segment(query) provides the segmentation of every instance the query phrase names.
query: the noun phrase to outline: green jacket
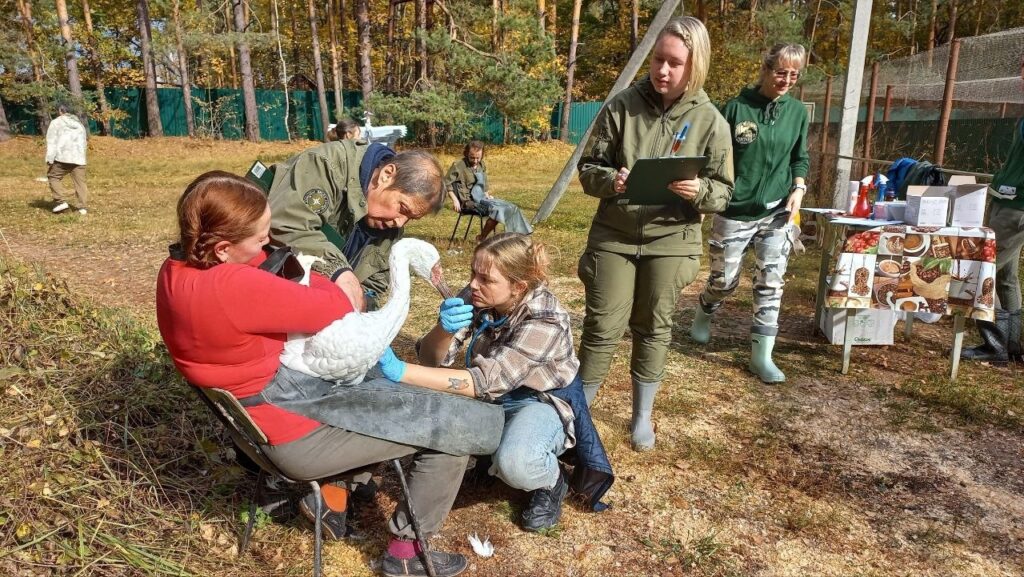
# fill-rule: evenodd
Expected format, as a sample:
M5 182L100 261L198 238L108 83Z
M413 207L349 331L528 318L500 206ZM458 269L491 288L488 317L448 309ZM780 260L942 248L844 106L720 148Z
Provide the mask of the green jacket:
M991 187L997 191L1001 187L1014 187L1016 191L1016 199L1005 199L993 198L993 202L1001 205L1019 210L1024 210L1024 118L1016 124L1011 150L1006 161L993 177Z
M718 213L726 208L732 193L733 181L733 165L729 126L703 90L685 95L665 112L659 95L647 77L609 99L595 120L593 131L578 165L579 177L585 193L601 199L588 236L588 248L624 254L659 256L694 256L702 253L701 213ZM684 156L709 155L709 164L700 174L701 185L696 199L660 206L615 205L613 183L619 167L631 168L637 159L666 156L674 136L686 121L691 123L687 138L677 155Z
M728 101L722 111L731 128L736 180L731 202L722 215L730 219L742 221L756 220L767 216L789 195L794 177L806 177L809 169L809 158L807 147L808 116L803 103L787 94L773 101L761 94L757 88L744 88L738 96Z
M453 162L446 176L445 181L447 187L462 201L467 199L471 199L470 195L473 187L477 182L476 176L475 172L483 172L485 176L484 189L487 193L488 185L486 178L487 169L485 161L481 160L479 169L475 171L468 166L464 158ZM454 183L461 183L461 190L456 191L454 187Z
M340 272L350 268L365 287L382 295L389 287L389 253L392 244L402 237L403 229L374 230L372 239L361 251L354 268L340 248L359 222L367 215L365 194L360 185L358 169L369 144L359 141L344 140L326 143L305 151L277 165L269 195L269 201L272 213L271 237L292 247L299 253L320 257L324 261L313 264L313 269L333 279ZM331 240L322 228L327 223L343 237Z

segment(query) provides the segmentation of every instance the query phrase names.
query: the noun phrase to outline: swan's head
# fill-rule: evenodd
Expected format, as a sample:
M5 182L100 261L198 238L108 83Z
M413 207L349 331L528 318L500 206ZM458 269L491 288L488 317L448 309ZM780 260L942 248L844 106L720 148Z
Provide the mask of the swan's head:
M443 294L446 288L441 271L440 256L436 248L430 243L414 238L405 238L394 244L391 252L393 257L402 257L407 259L410 269L418 276L429 282Z

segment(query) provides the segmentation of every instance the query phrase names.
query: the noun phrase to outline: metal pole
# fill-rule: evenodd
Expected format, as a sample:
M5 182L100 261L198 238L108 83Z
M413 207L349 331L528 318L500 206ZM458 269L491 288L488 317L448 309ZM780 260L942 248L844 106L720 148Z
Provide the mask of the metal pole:
M1005 118L1007 113L1008 103L1006 102L1002 102L1000 108L1000 118Z
M658 34L674 16L673 12L678 5L683 10L682 0L665 0L651 21L646 33L620 74L605 100L605 102L630 84L645 62L657 39ZM593 128L593 120L583 135L579 143L532 220L534 225L549 217L565 192L578 164Z
M960 45L960 39L953 41L950 49L943 97L943 101L934 148L934 161L935 165L941 165L944 160L945 149L949 120L951 115Z
M864 157L871 158L871 149L873 134L875 106L877 91L877 79L879 68L879 64L876 60L872 65L871 81L867 106L866 126L863 145ZM862 165L861 173L865 173L870 172L870 167L866 164Z
M826 190L825 180L824 159L824 155L827 151L828 135L830 124L830 110L832 98L832 76L826 78L826 89L823 110L823 121L821 131L821 138L819 151L820 157L818 165L819 175L818 184L816 190L821 191Z
M853 156L859 110L867 43L869 35L872 0L858 0L855 9L850 54L846 77L838 151L840 155ZM838 158L837 163L836 178L833 189L832 206L836 208L847 208L842 205L845 200L852 167L849 160Z
M883 112L883 122L889 122L890 118L891 109L892 103L893 89L894 89L893 85L887 85L884 105Z

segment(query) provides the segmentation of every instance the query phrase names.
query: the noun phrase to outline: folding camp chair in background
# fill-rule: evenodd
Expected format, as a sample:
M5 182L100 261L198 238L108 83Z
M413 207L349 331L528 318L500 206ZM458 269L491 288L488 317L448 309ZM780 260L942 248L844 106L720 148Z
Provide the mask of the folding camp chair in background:
M268 442L266 437L239 402L231 393L221 389L200 387L192 385L200 397L222 423L237 447L259 467L254 497L250 503L248 520L239 547L239 556L244 555L250 540L256 516L256 508L262 494L265 474L269 474L289 483L306 483L313 491L315 496L314 553L313 576L320 577L322 561L321 489L319 479L293 479L284 474L266 455L260 447ZM391 461L397 475L406 501L411 522L429 575L435 574L427 543L421 532L419 522L414 509L404 472L399 460L395 459Z
M488 214L471 199L462 195L463 188L461 182L456 182L452 184L453 195L455 199L453 209L458 215L458 217L449 239L448 248L450 250L457 233L463 216L468 216L468 222L462 239L464 244L468 236L474 217L478 219L481 235L483 231L484 217Z

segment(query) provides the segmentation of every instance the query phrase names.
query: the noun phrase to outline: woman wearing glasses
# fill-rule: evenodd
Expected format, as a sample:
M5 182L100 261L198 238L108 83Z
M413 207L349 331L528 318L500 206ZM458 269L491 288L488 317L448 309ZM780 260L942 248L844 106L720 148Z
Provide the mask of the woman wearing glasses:
M711 265L710 277L701 295L690 332L692 338L703 345L709 341L712 315L737 286L743 255L752 245L755 256L753 295L752 352L749 369L765 383L784 382L785 376L771 358L778 327L778 319L788 258L791 247L785 227L799 210L806 190L805 179L810 164L806 147L808 116L802 103L789 95L805 64L806 52L803 46L794 44L775 44L763 59L758 85L744 89L723 107L723 114L731 126L736 180L731 201L725 211L715 216L709 246Z

